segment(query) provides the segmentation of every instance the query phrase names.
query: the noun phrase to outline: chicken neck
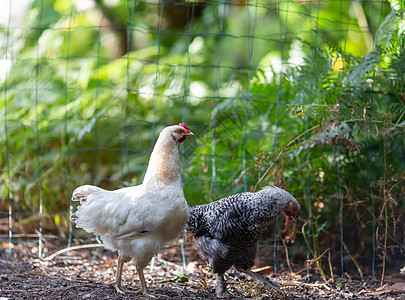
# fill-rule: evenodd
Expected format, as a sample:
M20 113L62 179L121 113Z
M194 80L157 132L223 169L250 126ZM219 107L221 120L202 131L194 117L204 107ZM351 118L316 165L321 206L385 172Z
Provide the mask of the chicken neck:
M156 143L150 158L147 170L143 182L147 184L151 179L154 179L154 183L159 186L163 185L172 184L176 182L181 182L180 173L180 161L178 148L177 143L173 140L171 136L168 137L164 136L160 136Z

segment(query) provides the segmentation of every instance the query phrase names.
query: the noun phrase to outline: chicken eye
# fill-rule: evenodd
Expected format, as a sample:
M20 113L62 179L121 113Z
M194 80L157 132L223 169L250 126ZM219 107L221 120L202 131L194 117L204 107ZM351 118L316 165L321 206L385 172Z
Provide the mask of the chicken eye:
M179 134L183 133L183 130L179 129L175 132Z

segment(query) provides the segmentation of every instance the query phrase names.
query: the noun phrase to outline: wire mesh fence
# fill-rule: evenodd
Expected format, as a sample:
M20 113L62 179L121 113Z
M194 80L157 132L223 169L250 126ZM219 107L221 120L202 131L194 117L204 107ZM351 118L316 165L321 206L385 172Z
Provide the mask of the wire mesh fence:
M43 257L43 240L55 237L70 246L88 237L72 227L69 218L75 208L69 197L75 187L88 183L111 189L141 183L158 132L167 124L185 122L196 133L196 139L181 145L182 171L185 195L190 205L205 203L238 192L253 191L271 183L285 188L298 199L303 208L296 243L288 247L289 253L298 259L315 259L328 248L338 274L365 272L379 278L384 276L386 264L396 267L404 263L404 183L405 151L404 147L405 73L403 2L399 1L135 1L86 1L2 1L0 37L1 69L0 138L1 142L0 207L2 245L12 254L12 245L27 237L38 239L38 256ZM271 236L273 241L262 245L272 250L275 270L284 259L286 233L282 219L277 221Z

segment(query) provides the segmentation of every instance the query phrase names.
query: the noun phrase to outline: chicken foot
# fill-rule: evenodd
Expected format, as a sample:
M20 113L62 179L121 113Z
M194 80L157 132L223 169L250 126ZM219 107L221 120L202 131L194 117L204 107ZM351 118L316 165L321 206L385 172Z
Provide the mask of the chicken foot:
M257 280L267 287L268 287L274 290L278 293L282 293L282 292L279 286L260 274L252 271L250 270L239 270L242 272L246 274L252 278Z
M127 293L138 294L142 294L149 297L153 298L162 297L170 298L169 296L151 293L150 292L147 287L142 268L136 267L136 270L138 274L141 286L141 289L136 291L129 290L125 289L122 288L121 283L123 267L124 263L131 261L131 257L123 255L119 255L117 265L117 272L115 280L111 282L105 283L108 285L114 286L117 292L124 294Z
M216 279L217 283L216 294L217 298L228 298L232 297L232 295L228 290L226 286L225 280L223 274L216 274Z
M138 274L141 286L141 288L140 293L151 298L158 298L162 297L167 298L171 298L170 296L152 293L148 290L144 276L142 268L136 267L136 270Z

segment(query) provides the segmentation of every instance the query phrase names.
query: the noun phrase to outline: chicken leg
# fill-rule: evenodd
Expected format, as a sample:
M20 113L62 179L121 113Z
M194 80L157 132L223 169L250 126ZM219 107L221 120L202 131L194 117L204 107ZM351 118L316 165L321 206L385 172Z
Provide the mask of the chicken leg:
M114 286L117 291L117 292L125 294L126 293L133 293L137 294L140 293L151 298L164 297L170 298L169 296L163 295L150 293L147 287L145 278L144 277L143 269L139 267L135 267L138 274L140 282L141 288L140 290L136 291L129 290L121 288L121 283L123 267L124 263L131 261L131 257L123 255L119 255L117 265L117 270L116 279L113 281L106 284Z
M141 288L140 292L144 295L152 296L154 295L151 295L147 287L142 268L136 267L136 270L138 274L141 286Z
M225 280L223 274L216 274L216 279L217 283L216 294L217 298L230 298L232 295L228 290L226 286Z
M132 292L133 293L132 291L126 290L121 287L121 282L123 267L124 263L129 262L131 259L131 257L123 255L119 255L117 263L117 271L115 280L111 282L107 283L107 285L111 285L114 286L117 291L117 292L122 293Z

